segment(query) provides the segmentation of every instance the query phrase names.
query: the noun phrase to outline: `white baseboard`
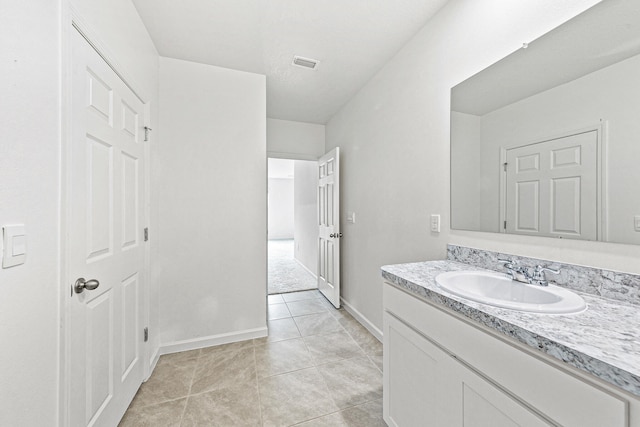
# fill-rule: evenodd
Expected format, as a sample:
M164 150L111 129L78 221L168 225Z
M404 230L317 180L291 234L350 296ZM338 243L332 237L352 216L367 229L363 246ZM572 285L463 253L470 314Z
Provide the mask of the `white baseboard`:
M341 302L347 312L349 313L371 333L375 337L381 342L383 341L383 332L379 329L371 322L361 313L350 304L343 298L341 296Z
M301 261L294 257L294 260L304 269L308 272L317 280L317 275L311 271L308 267L304 265Z
M266 326L260 328L250 329L198 338L188 340L178 341L161 345L159 349L159 354L162 355L192 350L218 345L248 340L249 339L265 337L269 334Z

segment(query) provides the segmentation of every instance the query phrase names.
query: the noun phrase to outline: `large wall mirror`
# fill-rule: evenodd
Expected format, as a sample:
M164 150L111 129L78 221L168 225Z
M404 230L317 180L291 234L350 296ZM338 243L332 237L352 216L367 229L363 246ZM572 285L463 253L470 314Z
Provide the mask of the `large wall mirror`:
M605 0L545 35L453 88L451 102L451 225L453 229L640 244L640 3L636 0Z

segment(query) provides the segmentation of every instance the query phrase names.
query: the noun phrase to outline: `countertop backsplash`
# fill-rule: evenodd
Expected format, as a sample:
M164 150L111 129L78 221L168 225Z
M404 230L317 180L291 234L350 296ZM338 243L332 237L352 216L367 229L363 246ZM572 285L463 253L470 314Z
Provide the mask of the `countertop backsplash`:
M506 272L503 263L497 259L514 259L518 261L519 265L532 268L538 265L561 271L558 275L547 273L547 280L552 284L606 298L640 306L640 276L631 274L546 260L524 257L510 254L454 245L448 245L447 252L447 259L495 271Z

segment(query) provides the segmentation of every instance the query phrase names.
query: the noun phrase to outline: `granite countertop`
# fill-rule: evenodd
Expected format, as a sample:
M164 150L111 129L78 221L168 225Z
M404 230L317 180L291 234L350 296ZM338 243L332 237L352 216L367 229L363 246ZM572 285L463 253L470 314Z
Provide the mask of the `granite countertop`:
M449 293L436 285L435 276L448 271L479 270L483 269L453 261L431 261L383 266L382 275L385 280L407 291L436 305L444 306L470 319L590 374L640 397L640 307L576 291L587 302L588 310L574 314L539 314L522 312L485 305Z

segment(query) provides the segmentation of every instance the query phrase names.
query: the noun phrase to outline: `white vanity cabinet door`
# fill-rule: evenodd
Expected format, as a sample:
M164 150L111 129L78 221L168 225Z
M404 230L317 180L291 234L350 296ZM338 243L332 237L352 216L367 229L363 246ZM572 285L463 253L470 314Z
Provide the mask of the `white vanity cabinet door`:
M461 394L459 401L462 407L463 422L460 426L469 427L516 427L520 426L533 427L547 427L553 424L545 421L529 409L489 382L463 366L458 364L457 368L459 376L456 380L457 387Z
M385 313L384 322L384 401L384 420L391 427L430 426L452 426L461 425L461 413L455 405L455 391L449 387L453 384L446 380L447 364L451 364L450 357L418 333L390 314Z
M541 427L551 425L483 378L467 368L402 321L389 313L385 313L385 356L384 411L386 424L395 427L429 426L468 427Z

